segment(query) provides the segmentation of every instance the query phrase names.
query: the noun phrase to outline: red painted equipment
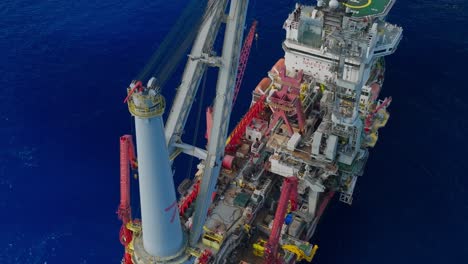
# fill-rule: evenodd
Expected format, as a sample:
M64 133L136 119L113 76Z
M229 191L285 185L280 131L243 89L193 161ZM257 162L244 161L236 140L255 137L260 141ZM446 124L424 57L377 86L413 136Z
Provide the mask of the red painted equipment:
M206 130L205 137L207 140L207 145L209 142L209 140L211 132L213 120L213 108L211 107L207 107L206 112L206 122L207 126Z
M236 150L236 146L239 144L241 139L245 132L246 128L251 122L254 118L257 118L259 114L263 111L265 99L266 99L266 95L262 95L249 110L239 123L234 129L230 135L227 141L226 151L231 152L235 151Z
M257 21L254 21L251 27L243 45L240 56L239 61L239 63L235 86L233 99L232 104L232 108L233 108L242 83L242 81L248 60L253 40L255 36L256 27L257 25Z
M139 89L141 91L143 88L141 81L137 81L134 86L128 94L126 98L125 98L123 102L124 104L127 103L127 102L130 97L135 91L137 89Z
M373 111L368 115L365 121L365 127L364 129L366 134L370 132L376 113L382 109L383 109L389 106L392 100L392 97L388 97L390 98L387 98Z
M209 261L212 255L212 252L206 249L205 249L200 256L199 258L198 256L198 264L207 264Z
M290 123L284 111L280 109L273 113L273 119L272 119L268 128L266 132L266 135L269 135L271 131L277 124L280 118L282 118L286 125L288 131L288 135L291 136L292 136L294 132Z
M281 78L281 82L285 85L297 88L299 88L302 81L303 75L303 71L301 70L297 73L296 77L290 77L286 75L286 68L285 66L279 69L279 74Z
M277 73L279 77L281 85L281 89L273 92L269 98L269 105L273 113L273 118L266 133L268 135L277 124L281 117L284 121L289 136L292 136L294 132L287 116L291 116L293 115L297 116L300 132L304 132L305 120L305 114L304 114L300 97L300 84L303 78L303 73L301 69L293 78L286 75L286 68L284 64L284 60L280 60L273 66L272 71Z
M282 226L283 226L288 207L288 203L291 202L291 210L293 211L297 209L297 191L298 179L295 177L289 177L284 180L279 201L269 239L266 245L265 250L266 258L264 264L276 264L281 262L278 256L278 246L281 235Z
M200 181L198 180L193 186L192 190L191 191L187 196L183 198L183 200L179 205L179 210L180 216L183 216L185 212L196 199L198 195L200 187Z
M225 155L222 162L222 167L229 170L233 169L233 164L235 157L231 155Z
M266 78L266 77L260 81L255 89L255 92L259 94L265 94L266 91L269 86L271 85L272 81L270 78Z
M273 118L266 132L266 135L269 135L271 131L277 124L280 118L282 118L287 128L289 136L292 136L294 132L285 112L290 113L297 108L292 104L293 101L298 100L297 95L289 92L293 89L288 86L282 85L281 90L277 91L274 91L270 97L270 101L269 105L273 113Z
M129 165L134 169L138 168L137 167L136 159L134 150L134 146L131 135L125 135L120 138L120 189L121 195L120 204L117 212L120 220L126 225L131 219L130 196L130 176Z
M125 135L120 138L120 189L121 195L120 204L117 213L120 220L122 221L122 225L120 231L120 240L122 244L126 249L124 258L125 264L132 264L131 256L127 249L128 244L132 241L132 231L126 227L127 223L132 221L131 213L130 196L130 175L129 164L133 169L137 169L137 165L132 138L130 135Z

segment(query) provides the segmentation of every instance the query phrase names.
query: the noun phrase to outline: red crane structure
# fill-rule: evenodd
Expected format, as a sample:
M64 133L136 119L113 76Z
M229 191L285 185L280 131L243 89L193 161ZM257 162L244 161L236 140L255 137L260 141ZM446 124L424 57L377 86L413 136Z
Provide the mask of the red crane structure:
M262 95L249 110L237 125L232 132L228 138L227 141L226 151L230 152L234 152L237 146L240 142L243 135L245 134L246 128L252 121L253 119L258 117L261 112L263 111L265 103L266 95Z
M240 56L239 61L238 71L236 79L232 104L232 108L233 108L242 83L243 78L244 74L247 64L253 40L255 36L257 21L253 21L252 25L246 38L243 45Z
M125 248L124 263L127 264L132 264L131 254L128 250L127 247L132 240L132 231L127 228L127 224L132 221L130 199L130 174L129 165L133 169L137 169L137 164L136 159L132 137L129 135L125 135L120 138L120 191L121 195L120 204L117 213L119 218L122 222L120 233L120 240L122 244Z
M280 264L281 262L278 256L278 246L282 228L285 220L285 216L287 212L289 201L291 204L291 211L295 211L297 208L297 193L298 179L295 177L289 177L284 180L279 201L269 239L266 245L265 250L266 257L264 264Z
M183 216L186 211L190 206L196 199L198 195L200 188L200 180L198 180L193 186L193 187L189 194L183 198L181 203L179 205L179 215L182 216Z

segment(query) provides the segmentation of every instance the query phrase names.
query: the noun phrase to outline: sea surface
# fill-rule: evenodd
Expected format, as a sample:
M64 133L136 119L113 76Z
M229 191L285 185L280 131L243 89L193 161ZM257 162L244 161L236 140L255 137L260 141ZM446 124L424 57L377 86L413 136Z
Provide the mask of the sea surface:
M111 1L5 0L0 3L0 264L58 264L120 263L123 250L118 237L120 224L115 213L119 202L119 136L133 131L131 119L123 100L126 86L142 69L170 29L188 1L177 0L167 1L155 0ZM399 0L387 20L404 27L404 37L396 53L388 57L383 96L392 96L391 118L386 128L380 130L380 140L372 151L365 174L358 183L353 205L349 206L335 201L327 210L314 241L320 246L315 262L322 264L468 263L466 251L468 247L468 164L466 156L468 148L468 87L466 83L468 54L468 8L465 0ZM251 0L248 23L257 18L259 37L253 46L243 86L232 116L231 127L249 106L251 90L283 53L281 43L284 37L282 24L296 2L287 0ZM189 141L196 136L198 146L204 146L204 120L198 125L200 132L195 135L196 122L190 121L184 137ZM180 79L183 63L162 90L170 104ZM211 105L214 86L207 81L207 98L194 104L194 109ZM177 183L187 176L186 158L175 166ZM134 213L139 214L137 199L134 197ZM132 181L133 189L137 195L136 181Z

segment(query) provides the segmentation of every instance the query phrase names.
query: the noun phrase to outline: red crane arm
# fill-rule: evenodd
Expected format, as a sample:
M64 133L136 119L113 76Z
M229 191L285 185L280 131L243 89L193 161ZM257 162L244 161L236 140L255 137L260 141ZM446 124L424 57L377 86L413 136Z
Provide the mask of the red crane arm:
M130 175L129 164L134 170L137 166L136 160L133 141L131 135L125 135L120 138L120 204L117 212L119 217L125 226L131 219L130 193Z
M257 25L257 21L254 21L244 42L241 52L239 60L239 63L235 86L233 99L232 103L232 107L234 107L235 102L241 86L244 74L248 60L253 40L255 36L256 27Z
M122 222L119 236L122 244L125 248L123 263L128 264L133 264L133 263L130 251L128 250L128 246L133 239L133 235L132 231L127 228L127 224L132 221L131 213L130 196L130 174L129 165L134 169L136 169L137 165L132 137L129 135L125 135L120 138L120 195L121 193L120 204L117 213L119 218Z
M295 177L289 177L284 180L279 201L269 239L265 249L266 257L265 264L270 264L279 263L278 258L278 245L281 234L282 227L284 223L285 216L286 214L289 201L291 201L292 209L295 210L297 198L297 191L298 179Z
M266 99L266 95L262 95L249 110L234 129L228 138L227 141L226 151L232 152L236 150L236 146L240 143L241 139L245 132L246 127L250 124L253 119L257 117L263 111L265 99Z

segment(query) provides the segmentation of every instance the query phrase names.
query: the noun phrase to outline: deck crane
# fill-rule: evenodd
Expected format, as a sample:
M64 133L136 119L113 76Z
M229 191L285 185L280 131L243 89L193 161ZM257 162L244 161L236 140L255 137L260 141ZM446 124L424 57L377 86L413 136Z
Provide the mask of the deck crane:
M265 250L265 264L280 264L281 262L278 255L279 240L281 236L281 231L285 220L285 216L287 212L289 202L291 206L291 211L295 211L297 208L297 193L298 179L295 177L289 177L284 179L279 201L269 239L266 245Z
M122 244L125 248L124 263L127 264L132 264L131 253L128 247L132 239L132 231L126 226L132 221L130 199L130 172L129 168L130 166L133 170L137 169L137 164L132 137L129 135L125 135L120 138L120 191L121 195L120 204L117 213L119 218L122 222L120 233L120 240Z
M233 107L236 101L238 93L239 93L243 78L244 74L246 68L252 45L253 40L256 34L257 21L254 21L245 40L244 44L242 48L240 57L239 62L238 71L236 81L233 98L232 107Z
M126 102L135 122L137 153L139 158L138 165L142 222L141 232L133 233L133 263L170 263L183 263L191 257L187 253L188 248L197 244L202 234L208 210L220 170L224 153L235 88L236 79L248 4L249 0L219 0L209 1L194 42L179 86L165 125L162 118L167 104L161 92L161 86L155 78L151 78L145 87L139 80L134 80L127 89ZM183 230L179 217L170 158L177 152L183 152L203 160L204 167L194 211L192 228L189 234ZM206 150L184 143L181 138L202 77L209 66L219 68L214 102L212 128L210 132L209 142ZM215 54L213 45L222 23L226 23L221 56Z

